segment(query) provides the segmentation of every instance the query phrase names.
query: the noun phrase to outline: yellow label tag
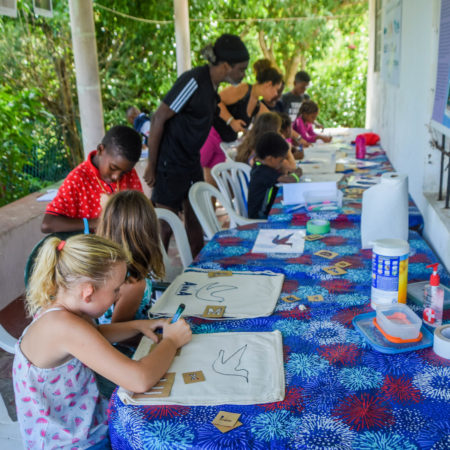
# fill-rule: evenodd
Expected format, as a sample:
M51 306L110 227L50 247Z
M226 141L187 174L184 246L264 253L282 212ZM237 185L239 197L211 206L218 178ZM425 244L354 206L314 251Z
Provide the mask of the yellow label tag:
M313 241L318 240L323 238L323 236L321 235L316 234L312 234L310 235L306 235L304 239L308 241Z
M347 273L347 271L339 267L332 266L323 268L321 269L331 275L342 275L346 273Z
M206 318L219 318L223 317L226 307L226 306L207 305L205 309L202 316Z
M338 254L338 253L332 251L326 250L321 250L316 252L313 254L327 259L332 259L339 255Z
M205 377L202 371L196 371L192 372L182 373L183 379L185 384L190 384L205 381Z
M230 276L234 273L232 271L226 270L220 270L216 271L212 271L208 272L208 276L209 278L226 276Z
M313 302L319 302L324 301L324 299L322 295L311 295L313 296L308 296L308 301Z
M346 261L340 261L336 263L333 265L336 267L344 268L352 266L352 264Z
M224 411L220 411L213 420L212 423L217 426L217 425L222 426L228 427L232 427L236 424L238 420L241 415L240 413L232 413Z
M300 298L294 295L289 295L282 297L282 299L285 303L286 302L290 303L301 300L300 299Z

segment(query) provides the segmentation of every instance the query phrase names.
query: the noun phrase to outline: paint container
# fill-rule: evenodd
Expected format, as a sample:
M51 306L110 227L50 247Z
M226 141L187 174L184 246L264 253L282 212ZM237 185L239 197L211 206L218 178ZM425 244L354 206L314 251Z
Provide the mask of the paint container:
M397 303L406 303L408 268L409 246L408 242L400 239L379 239L374 242L372 257L372 277L371 300L371 305L373 309L382 305L389 305Z
M356 156L357 159L364 159L366 155L366 141L364 136L360 135L358 135L355 140Z

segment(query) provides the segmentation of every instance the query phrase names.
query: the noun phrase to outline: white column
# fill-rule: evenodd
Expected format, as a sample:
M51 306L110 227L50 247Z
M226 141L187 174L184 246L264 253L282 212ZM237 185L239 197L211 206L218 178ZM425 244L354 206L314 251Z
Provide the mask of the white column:
M190 46L189 15L188 8L188 0L174 0L175 31L176 39L177 75L179 75L187 70L191 69Z
M98 63L95 32L92 0L69 0L72 38L78 97L80 114L83 145L84 153L86 158L90 151L94 149L104 136L104 126L101 93L98 68Z

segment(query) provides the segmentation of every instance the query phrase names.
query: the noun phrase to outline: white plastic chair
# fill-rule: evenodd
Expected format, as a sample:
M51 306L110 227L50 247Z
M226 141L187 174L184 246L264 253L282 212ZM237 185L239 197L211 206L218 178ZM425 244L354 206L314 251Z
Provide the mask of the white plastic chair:
M251 167L245 163L235 162L225 162L218 164L212 168L211 173L220 191L228 200L238 214L244 217L248 217L248 209L247 205L248 193L248 187L250 179L250 175Z
M6 351L13 354L15 353L15 349L14 348L17 341L14 337L9 334L1 324L0 326L0 348L1 348Z
M223 207L229 216L232 226L244 225L259 222L262 220L251 219L238 215L231 206L228 200L222 195L220 191L208 183L204 182L197 182L189 189L189 199L193 209L208 239L212 239L215 233L216 233L222 229L215 212L211 198L216 198Z
M223 141L219 144L222 151L224 152L226 159L227 162L233 162L236 156L237 152L237 147L241 141L237 140L236 141L230 142L223 142Z
M183 267L186 268L191 264L193 259L186 232L183 224L180 218L175 214L171 211L163 208L155 208L158 219L162 220L168 223L172 230L174 235L177 247ZM165 260L168 260L167 254L163 246L161 246L163 251L163 256Z
M2 396L0 394L0 448L3 450L19 450L24 448L23 442L18 422L12 421L9 415L5 404Z

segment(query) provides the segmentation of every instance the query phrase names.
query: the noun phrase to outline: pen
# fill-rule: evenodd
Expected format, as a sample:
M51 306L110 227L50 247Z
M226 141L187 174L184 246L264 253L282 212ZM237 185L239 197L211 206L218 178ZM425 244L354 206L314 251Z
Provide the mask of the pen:
M176 312L170 322L170 323L174 323L179 319L185 308L185 304L181 303L183 304L180 304Z
M303 208L305 206L304 202L303 204L300 204L294 207L290 208L286 210L286 214L287 212L288 214L299 209Z

